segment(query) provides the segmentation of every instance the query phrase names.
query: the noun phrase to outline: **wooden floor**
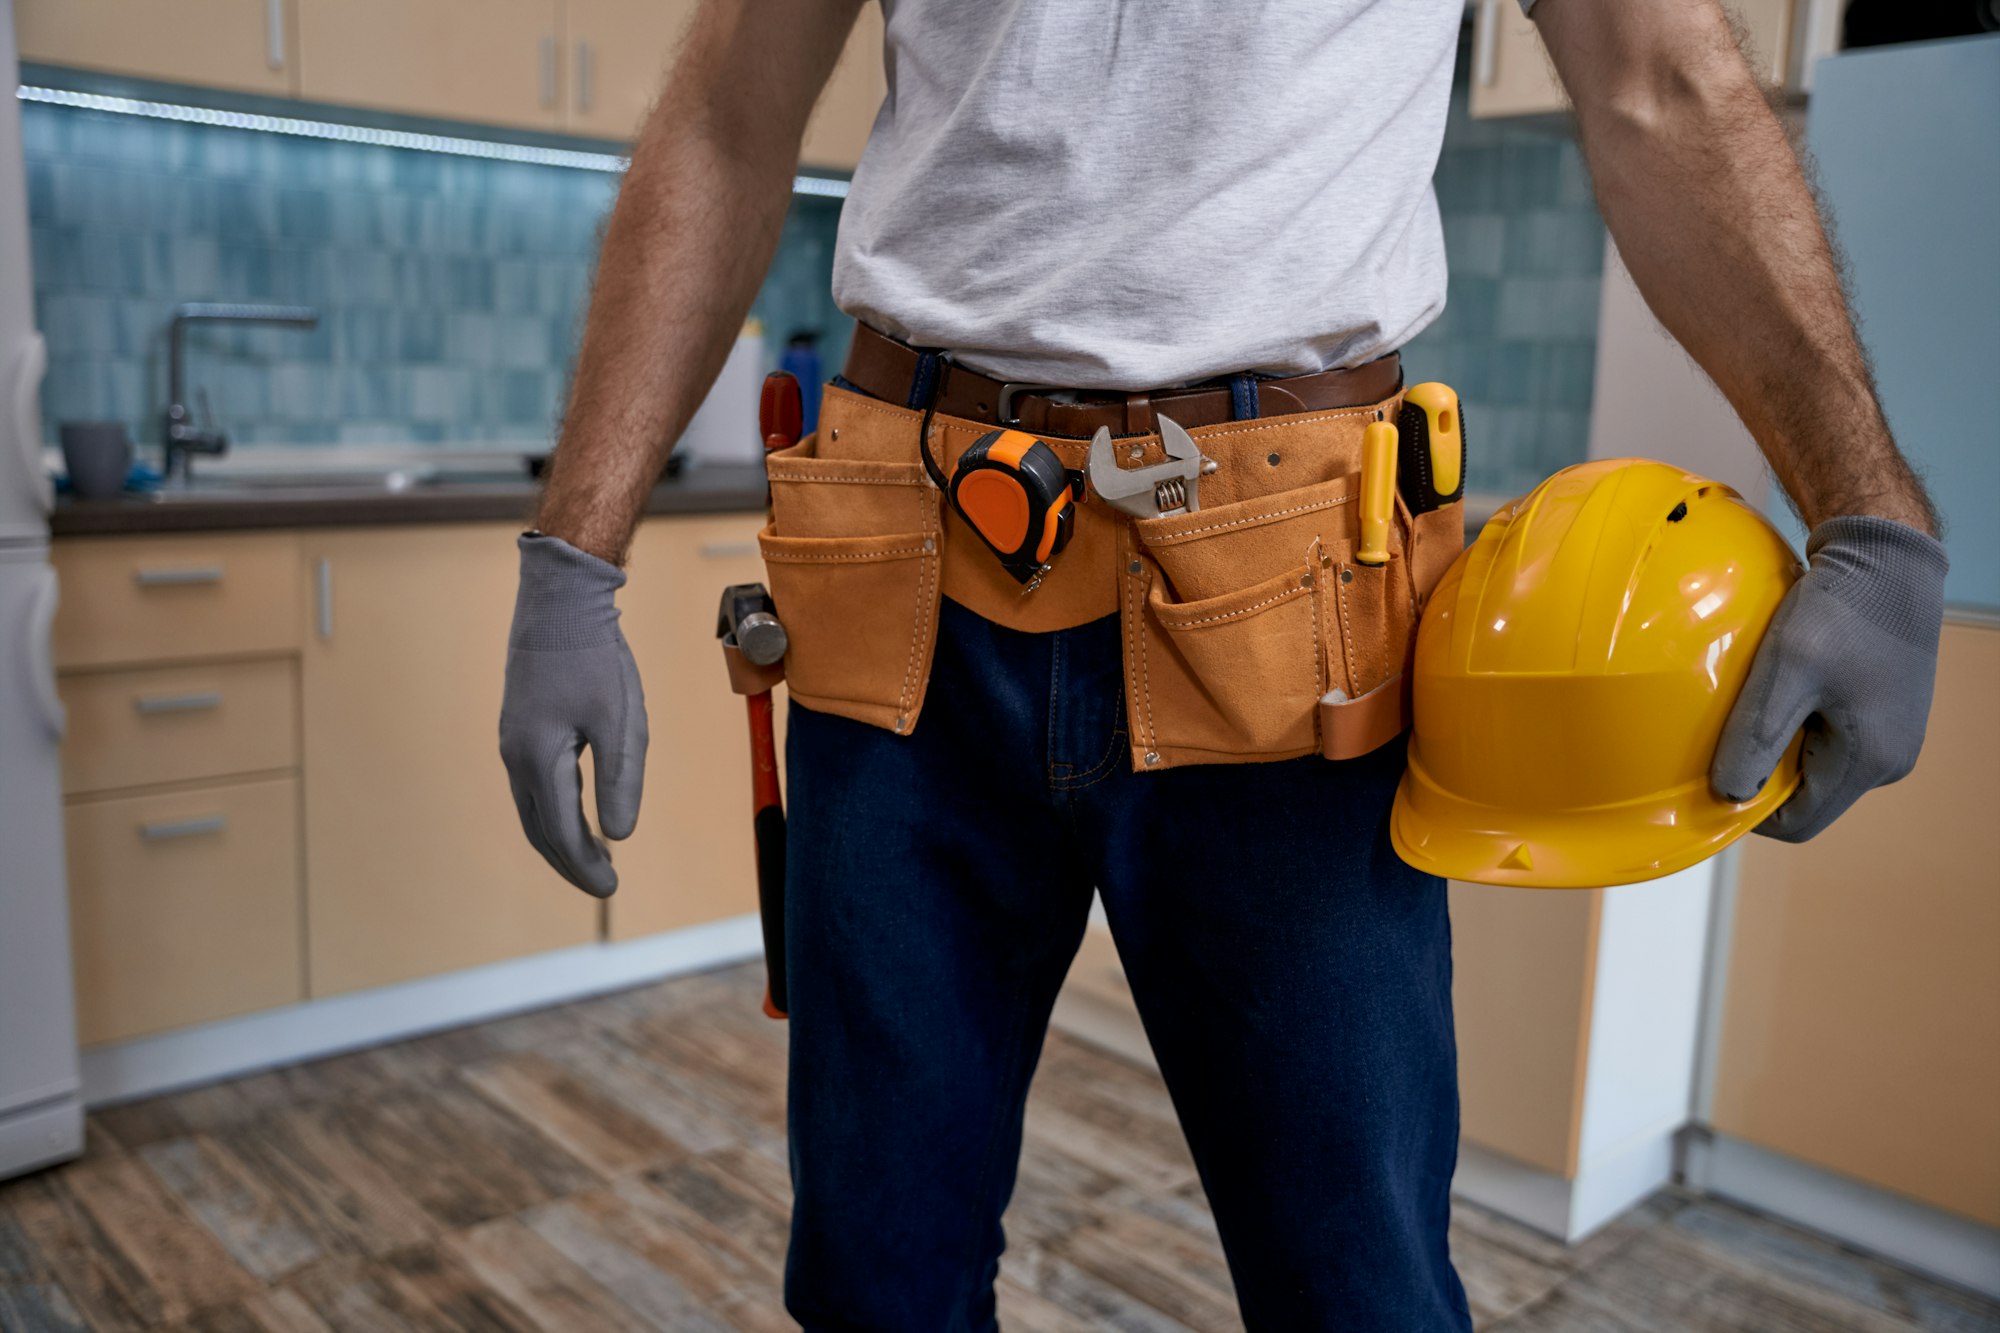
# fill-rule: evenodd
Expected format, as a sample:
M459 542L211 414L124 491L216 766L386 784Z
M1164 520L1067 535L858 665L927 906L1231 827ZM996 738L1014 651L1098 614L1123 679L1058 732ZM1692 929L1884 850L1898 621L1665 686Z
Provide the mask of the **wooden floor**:
M681 1330L790 1328L778 1298L789 1197L782 1136L783 1027L758 1015L760 973L741 967L105 1111L91 1117L89 1154L81 1161L0 1187L0 1330L175 1329L213 1333L326 1333L330 1330ZM2000 1329L2000 1308L1731 1206L1665 1194L1573 1251L1478 1209L1460 1206L1451 1241L1482 1329L1520 1333L1655 1331L1982 1330ZM1057 1034L1035 1087L1000 1299L1008 1330L1206 1330L1238 1327L1213 1227L1162 1087L1154 1075Z

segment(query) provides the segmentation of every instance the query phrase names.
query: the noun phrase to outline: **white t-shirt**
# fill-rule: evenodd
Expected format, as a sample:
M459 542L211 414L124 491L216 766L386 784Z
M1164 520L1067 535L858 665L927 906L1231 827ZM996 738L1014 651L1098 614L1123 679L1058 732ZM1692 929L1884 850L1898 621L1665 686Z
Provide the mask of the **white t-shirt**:
M885 0L887 93L839 222L833 296L847 313L919 346L942 348L984 373L1021 382L1131 390L1179 384L1243 370L1289 375L1360 363L1402 346L1443 309L1446 259L1431 181L1442 137L1463 0Z

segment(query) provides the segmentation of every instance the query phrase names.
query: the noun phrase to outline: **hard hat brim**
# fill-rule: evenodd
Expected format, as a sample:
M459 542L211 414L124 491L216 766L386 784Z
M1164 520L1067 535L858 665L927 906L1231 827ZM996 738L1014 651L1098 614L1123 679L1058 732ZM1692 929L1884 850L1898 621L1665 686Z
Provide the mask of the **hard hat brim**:
M1678 790L1648 796L1644 801L1527 815L1472 803L1450 793L1428 777L1414 748L1394 802L1390 830L1394 850L1411 867L1446 878L1500 886L1559 889L1607 887L1656 879L1702 862L1749 832L1796 791L1801 780L1799 760L1800 737L1795 737L1772 779L1752 801L1732 805L1711 793L1705 777Z

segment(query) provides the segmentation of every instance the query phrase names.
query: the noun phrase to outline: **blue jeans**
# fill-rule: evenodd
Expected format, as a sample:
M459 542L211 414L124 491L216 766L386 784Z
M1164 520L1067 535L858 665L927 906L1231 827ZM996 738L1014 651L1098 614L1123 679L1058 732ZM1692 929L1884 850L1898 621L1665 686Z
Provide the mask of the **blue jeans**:
M1401 743L1341 764L1320 759L1130 772L1117 618L1046 635L1009 631L946 601L927 706L908 738L797 706L790 711L787 936L791 1013L790 1126L795 1198L786 1304L807 1329L968 1333L995 1328L993 1288L1022 1137L1023 1105L1050 1014L1097 890L1214 1212L1248 1329L1410 1332L1471 1328L1446 1241L1458 1122L1445 886L1395 857L1386 825L1403 758Z

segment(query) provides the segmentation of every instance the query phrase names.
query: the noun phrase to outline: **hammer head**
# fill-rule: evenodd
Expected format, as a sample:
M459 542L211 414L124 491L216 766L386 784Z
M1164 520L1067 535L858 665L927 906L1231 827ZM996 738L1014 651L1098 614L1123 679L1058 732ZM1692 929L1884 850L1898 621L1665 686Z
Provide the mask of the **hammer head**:
M717 636L725 645L737 647L749 662L758 666L768 666L782 659L788 647L788 640L767 588L761 583L729 585L723 591L718 612Z

